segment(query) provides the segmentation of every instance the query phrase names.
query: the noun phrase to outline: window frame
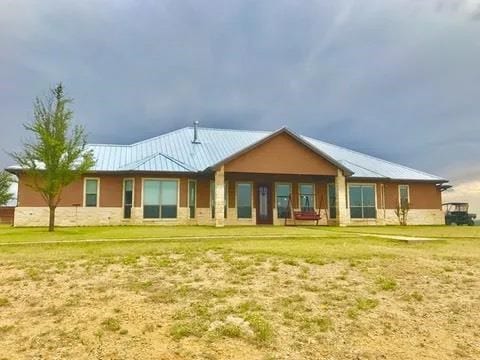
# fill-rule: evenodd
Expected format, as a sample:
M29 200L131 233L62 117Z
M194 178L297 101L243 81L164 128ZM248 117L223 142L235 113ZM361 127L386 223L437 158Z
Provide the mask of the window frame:
M278 185L289 185L290 191L290 199L293 195L293 183L291 182L276 182L274 183L275 191L275 201L274 203L276 211L277 219L284 219L284 217L279 217L278 204ZM293 214L288 214L291 215L287 218L292 218Z
M398 206L400 207L402 206L401 201L401 189L402 187L406 187L407 191L407 204L410 205L410 186L407 184L398 184Z
M254 183L251 181L238 181L236 182L235 183L235 204L236 216L238 221L251 221L254 217L253 211L254 207ZM244 185L246 184L250 185L250 207L251 209L250 214L251 214L249 218L244 217L240 218L238 215L238 189L239 185Z
M142 216L142 220L145 221L178 221L180 202L180 179L178 178L151 178L147 177L149 178L142 178L142 195L141 200ZM147 180L162 181L175 181L177 184L177 194L176 207L177 205L176 213L176 217L174 218L161 218L163 217L155 218L145 218L144 215L144 196L145 198L144 185L145 181L149 181ZM161 214L161 209L160 211L160 216Z
M129 218L126 218L125 216L125 205L126 207L125 199L125 185L126 181L132 181L132 200L131 209L135 208L134 207L135 201L135 178L123 178L122 185L122 204L123 214L122 218L126 220L131 219L132 217L131 213Z
M378 216L377 189L376 183L348 183L347 186L347 195L350 212L350 219L353 221L376 220L377 220ZM363 217L359 218L353 217L351 215L351 210L352 208L350 198L350 188L351 186L358 187L364 187L369 186L373 187L374 193L374 199L375 217ZM362 203L361 210L362 208L362 217L363 215L363 209L365 206L364 207ZM363 198L363 190L362 192L362 200ZM358 206L354 206L354 208L358 208Z
M198 193L197 180L195 179L188 179L187 186L187 205L189 213L188 212L189 219L196 219L197 217L197 209ZM195 193L195 204L193 205L194 207L194 217L191 217L190 200L190 183L194 183Z
M98 177L86 177L84 178L83 197L83 207L88 208L96 208L100 207L100 178ZM97 182L96 193L96 205L94 206L89 206L86 204L87 188L87 181L89 181L90 180L94 180Z
M327 196L328 216L329 219L337 219L337 198L336 200L337 195L336 190L336 186L335 182L330 182L332 183L327 183ZM332 187L332 185L334 190L335 196L335 206L333 207L330 206L330 187ZM331 215L332 215L331 211L334 207L335 209L335 216L332 217Z
M313 198L313 202L312 200L313 206L310 206L309 211L316 211L316 190L315 183L311 182L313 183L298 183L298 202L299 208L302 212L301 199L302 194L301 191L301 186L304 185L311 185L312 187L312 193L306 195L311 195Z

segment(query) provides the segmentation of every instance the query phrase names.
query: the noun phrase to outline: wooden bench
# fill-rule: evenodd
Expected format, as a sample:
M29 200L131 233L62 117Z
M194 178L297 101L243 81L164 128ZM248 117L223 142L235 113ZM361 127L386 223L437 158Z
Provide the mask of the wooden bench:
M319 214L314 211L294 211L294 216L295 220L311 220L316 221L316 225L318 225L318 223L321 218L320 214Z

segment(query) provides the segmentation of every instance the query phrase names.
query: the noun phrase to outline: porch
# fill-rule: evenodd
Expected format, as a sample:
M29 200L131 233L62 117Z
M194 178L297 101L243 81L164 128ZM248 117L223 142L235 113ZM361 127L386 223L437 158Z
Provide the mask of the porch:
M296 212L319 214L318 225L343 225L346 221L346 186L344 174L339 170L337 176L325 175L307 175L225 172L223 167L216 171L210 185L210 204L212 220L217 228L226 225L289 225L293 224L304 225L311 225L317 222L313 219L300 219Z

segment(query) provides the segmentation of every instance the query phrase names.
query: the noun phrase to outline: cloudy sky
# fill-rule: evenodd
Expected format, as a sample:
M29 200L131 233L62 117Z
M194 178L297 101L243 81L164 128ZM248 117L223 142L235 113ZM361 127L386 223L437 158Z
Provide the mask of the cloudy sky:
M480 213L480 0L321 0L313 1L291 0L207 0L202 1L122 0L100 1L0 0L0 9L0 167L11 163L4 151L18 150L25 133L21 124L32 120L32 101L61 80L74 101L75 120L87 128L90 142L131 143L199 120L202 126L270 130L286 125L296 131L448 178L458 189L446 195L449 199L469 200Z

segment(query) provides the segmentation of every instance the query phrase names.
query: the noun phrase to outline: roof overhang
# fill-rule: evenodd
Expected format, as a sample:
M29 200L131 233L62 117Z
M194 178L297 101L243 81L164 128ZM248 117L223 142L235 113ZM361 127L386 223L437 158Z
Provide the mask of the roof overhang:
M345 176L350 176L354 173L342 164L331 157L325 153L316 148L307 142L302 138L294 132L286 127L282 127L256 142L250 145L220 161L205 170L215 171L225 164L233 160L267 142L277 136L282 134L286 134L290 136L297 141L312 151L332 164L339 169L343 171Z

